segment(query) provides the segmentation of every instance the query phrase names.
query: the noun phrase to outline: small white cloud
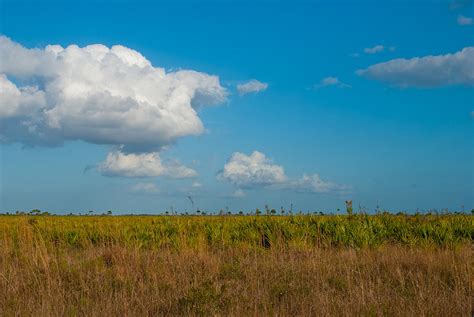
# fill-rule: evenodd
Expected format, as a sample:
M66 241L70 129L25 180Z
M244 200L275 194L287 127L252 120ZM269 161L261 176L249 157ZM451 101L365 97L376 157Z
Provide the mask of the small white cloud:
M396 47L394 46L390 46L389 49L390 52L394 52L396 49Z
M466 47L460 51L450 54L432 56L416 57L409 59L400 58L373 65L365 69L359 70L355 73L363 77L384 82L401 87L438 87L452 85L474 85L474 47Z
M171 178L191 178L197 176L197 172L192 169L182 165L175 161L165 164L161 160L159 153L155 152L138 154L130 153L129 154L118 151L115 151L108 154L106 160L98 165L97 169L103 176L120 177L126 177L139 178L165 176Z
M474 22L473 18L462 16L464 15L459 15L457 19L457 21L458 25L465 26L469 25L473 25L474 23Z
M336 77L327 77L323 79L320 82L314 86L315 89L319 89L325 87L331 86L335 86L339 88L351 88L352 86L348 84L342 82Z
M473 118L474 120L474 111L471 111L470 114L471 118Z
M195 188L199 188L203 186L202 185L200 182L196 181L194 181L191 185L191 187Z
M237 85L237 89L240 95L244 95L250 93L258 93L258 92L266 90L268 88L268 84L259 81L254 79L252 79L245 83Z
M135 184L130 187L130 191L133 193L151 194L155 194L160 193L160 191L157 185L152 183L138 183L136 184Z
M351 53L350 56L356 58L360 57L360 54L358 53Z
M275 190L289 190L298 192L313 193L350 193L351 187L347 185L342 185L322 180L318 174L308 175L304 174L302 178L293 180L289 179L285 174L283 167L275 164L262 153L255 151L249 156L238 152L234 153L225 165L223 170L218 173L218 179L227 181L237 187L236 191L233 193L232 197L245 197L245 192L241 189L246 188L265 188Z
M250 188L260 186L269 186L285 182L287 178L284 171L283 167L275 164L261 152L255 151L250 156L237 152L233 153L231 157L218 174L218 178L221 180L225 180L240 188Z
M236 198L241 198L246 197L246 193L242 190L240 189L235 190L232 194L231 197Z
M385 47L382 45L376 45L376 46L364 49L364 52L368 54L375 54L384 51Z

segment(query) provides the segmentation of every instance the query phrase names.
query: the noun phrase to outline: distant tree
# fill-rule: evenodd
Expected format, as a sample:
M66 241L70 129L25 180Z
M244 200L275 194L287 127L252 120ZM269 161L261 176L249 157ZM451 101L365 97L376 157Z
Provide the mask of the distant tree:
M42 211L38 209L34 209L30 211L30 214L33 215L39 215L41 212Z
M112 215L112 211L110 210L108 210L107 213L107 215L110 215L108 216Z

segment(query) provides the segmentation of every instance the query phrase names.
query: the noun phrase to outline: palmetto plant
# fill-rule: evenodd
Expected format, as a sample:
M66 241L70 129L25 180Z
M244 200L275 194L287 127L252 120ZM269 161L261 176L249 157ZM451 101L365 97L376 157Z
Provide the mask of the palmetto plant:
M259 216L257 211L256 216L228 215L224 217L204 216L197 218L190 216L172 217L128 216L112 217L90 216L44 216L39 217L33 216L0 217L0 230L14 238L22 228L34 227L33 234L41 238L46 244L79 247L89 245L107 245L111 244L136 245L142 248L158 248L165 246L196 245L197 240L205 241L208 247L244 245L251 247L262 247L262 236L273 246L299 245L307 248L336 246L345 247L374 247L386 244L397 244L413 246L453 246L467 241L471 243L474 239L473 216L463 215L441 215L419 216L385 214L375 215L329 216L325 215ZM35 218L34 223L28 220Z

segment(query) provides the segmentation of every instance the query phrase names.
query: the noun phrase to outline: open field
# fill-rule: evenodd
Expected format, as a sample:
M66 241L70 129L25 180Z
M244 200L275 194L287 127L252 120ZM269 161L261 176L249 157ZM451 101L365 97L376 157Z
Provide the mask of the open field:
M384 214L371 216L119 216L0 216L0 315L86 316L113 315L321 315L471 316L473 304L473 267L474 217L465 215L439 215L397 216Z

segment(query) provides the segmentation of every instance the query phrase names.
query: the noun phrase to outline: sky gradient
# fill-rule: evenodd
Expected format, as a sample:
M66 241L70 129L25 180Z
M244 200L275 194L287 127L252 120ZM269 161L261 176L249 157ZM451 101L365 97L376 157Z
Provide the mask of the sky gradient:
M353 199L356 212L360 207L370 212L379 209L416 211L432 209L469 210L474 208L474 43L473 6L471 1L335 1L263 2L213 1L144 2L112 1L1 1L0 14L0 211L41 209L56 212L112 211L116 213L155 212L168 210L191 211L189 195L200 210L254 210L265 206L306 211L336 211L348 199Z

